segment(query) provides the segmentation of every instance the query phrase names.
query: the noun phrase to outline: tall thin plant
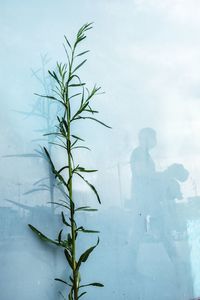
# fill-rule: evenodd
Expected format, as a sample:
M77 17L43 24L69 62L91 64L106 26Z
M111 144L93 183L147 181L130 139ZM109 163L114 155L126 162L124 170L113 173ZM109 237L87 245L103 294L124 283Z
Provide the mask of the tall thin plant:
M71 271L68 279L64 278L56 278L54 279L65 284L68 300L78 300L88 292L81 290L88 286L103 287L103 284L96 282L82 284L80 272L81 265L87 261L90 255L100 242L98 237L96 244L90 247L86 250L78 257L78 253L77 241L80 233L98 233L98 231L86 229L84 226L77 225L77 215L80 211L85 212L92 212L98 210L88 206L79 206L74 196L74 176L78 177L87 184L95 195L100 205L101 203L99 195L95 187L85 177L84 173L91 173L98 170L88 169L75 163L74 154L74 150L79 149L88 148L83 144L84 140L79 136L72 133L72 124L81 120L89 120L97 122L104 126L109 127L94 116L99 112L91 107L91 103L94 97L99 94L100 87L95 86L89 91L76 72L86 63L86 59L80 60L88 51L78 51L79 45L86 37L86 32L92 28L92 23L87 23L80 28L76 36L74 43L71 44L65 35L64 49L67 59L67 63L57 63L56 70L48 71L55 84L55 88L52 92L52 95L39 95L47 100L59 103L62 108L62 115L57 116L57 124L54 132L47 133L47 135L54 135L58 141L51 143L65 150L66 160L63 166L59 169L57 169L49 152L44 146L44 152L57 182L57 185L60 186L65 199L54 201L54 204L59 205L62 209L61 216L63 227L58 234L57 238L54 240L48 237L29 223L29 228L41 239L63 248L68 267ZM75 99L78 99L78 109L75 103Z

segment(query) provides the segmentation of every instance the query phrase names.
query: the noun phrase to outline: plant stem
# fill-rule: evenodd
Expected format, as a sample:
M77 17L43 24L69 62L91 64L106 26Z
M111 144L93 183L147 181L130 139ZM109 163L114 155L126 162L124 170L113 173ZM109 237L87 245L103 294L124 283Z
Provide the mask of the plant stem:
M76 267L76 229L74 217L75 212L74 208L73 193L73 185L72 180L73 172L72 168L71 149L71 123L70 106L70 102L68 99L66 113L67 117L67 121L68 129L67 134L68 164L68 169L69 187L70 209L70 217L71 227L72 251L71 256L72 254L72 264L73 270L72 268L73 278L73 286L74 300L78 300L78 285ZM71 76L71 70L69 70L69 76ZM73 60L73 53L72 55L72 62ZM68 93L68 86L67 88L67 95Z
M68 153L68 160L69 172L68 170L69 176L69 191L70 205L71 229L72 247L72 257L73 275L73 280L74 296L74 300L77 300L78 298L78 288L77 284L76 265L76 246L75 233L76 227L75 229L74 212L73 191L72 186L72 164L71 160L70 153ZM70 128L68 128L68 135L70 135Z

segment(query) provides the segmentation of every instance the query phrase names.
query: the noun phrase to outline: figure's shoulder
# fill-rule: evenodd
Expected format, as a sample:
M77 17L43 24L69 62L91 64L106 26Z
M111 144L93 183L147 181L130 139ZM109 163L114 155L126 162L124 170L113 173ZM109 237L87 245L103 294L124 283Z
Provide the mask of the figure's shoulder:
M143 159L144 155L144 153L140 147L135 148L132 152L131 157L131 161L135 161Z

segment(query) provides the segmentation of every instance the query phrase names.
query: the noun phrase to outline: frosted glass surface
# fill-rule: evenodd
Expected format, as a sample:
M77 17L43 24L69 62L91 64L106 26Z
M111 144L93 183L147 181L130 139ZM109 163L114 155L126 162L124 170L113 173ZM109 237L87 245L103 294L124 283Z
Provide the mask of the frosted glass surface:
M55 67L56 61L66 61L62 45L64 34L72 38L80 26L87 22L94 21L94 28L89 34L83 49L91 49L87 64L80 74L90 87L98 82L106 93L98 97L94 105L100 112L100 119L112 126L112 131L88 121L72 129L86 140L91 152L82 151L77 154L77 160L90 168L99 169L98 173L87 177L98 189L102 202L101 207L85 185L77 181L74 190L78 203L96 207L100 211L80 215L80 223L100 231L100 244L82 269L82 278L84 282L98 281L104 283L104 288L88 288L86 299L137 300L188 300L200 297L200 195L199 187L200 169L200 149L200 91L199 87L200 69L200 3L196 1L163 0L91 1L24 1L0 1L0 60L1 64L0 81L1 106L0 113L1 196L0 203L0 300L49 300L62 299L59 293L64 288L62 284L54 281L55 277L65 278L68 273L65 259L57 249L38 240L26 225L30 223L54 239L61 227L60 210L47 203L60 197L59 191L52 187L54 179L45 160L37 156L40 146L49 146L57 166L62 166L66 157L48 144L42 135L52 129L59 108L43 102L34 93L49 93L50 83L46 76L47 70ZM96 242L95 236L89 236L79 242L79 252Z

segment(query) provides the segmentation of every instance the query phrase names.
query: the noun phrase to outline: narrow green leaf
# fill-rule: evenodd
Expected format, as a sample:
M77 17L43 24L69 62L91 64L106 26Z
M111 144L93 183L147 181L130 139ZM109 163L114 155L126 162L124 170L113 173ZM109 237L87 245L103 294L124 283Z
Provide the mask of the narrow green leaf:
M72 285L63 280L59 278L56 278L53 280L61 282L67 285L68 286L72 287Z
M69 87L77 87L84 86L86 84L84 83L79 83L77 84L70 84Z
M54 168L55 170L54 165L51 158L49 153L47 149L45 148L47 147L43 147L43 148L48 159L50 163L53 168L53 170Z
M83 292L78 296L78 300L79 299L87 293L88 292Z
M71 135L72 137L78 140L85 141L83 139L75 135Z
M70 48L71 50L72 48L72 47L69 41L65 35L64 36L65 40Z
M82 231L81 229L81 232L86 233L100 233L100 231L90 230L83 229Z
M80 77L76 74L74 74L70 76L68 80L68 84L71 80L72 82L72 79L77 78L79 83L81 84L82 83ZM81 92L80 94L82 94Z
M58 235L58 241L60 245L62 239L62 235L63 229L61 229Z
M93 22L89 22L91 23L87 23L85 27L85 31L87 31L93 28L92 25L95 23Z
M96 248L99 243L99 237L96 244L96 245L93 246L86 250L80 257L77 264L76 270L80 270L79 269L81 265L81 263L85 263L87 260L89 256L95 248Z
M68 296L68 300L73 300L73 288L72 288Z
M72 244L72 239L70 233L68 233L67 238L69 244Z
M74 47L76 48L79 43L87 37L83 35L79 35L79 36L76 41Z
M89 101L84 101L86 102L82 103L78 111L73 118L77 117L76 116L81 114L89 105Z
M95 194L99 203L101 204L101 201L97 191L95 187L90 183L80 174L75 172L81 179L82 177L82 179L91 189Z
M76 146L71 149L85 149L90 151L92 150L88 147L84 146Z
M76 67L75 68L72 73L72 74L76 72L82 65L83 67L83 64L85 64L87 60L86 58L84 61L83 61Z
M83 167L78 167L77 170L81 172L85 172L88 173L93 172L97 172L98 170L93 169L95 170L90 169L86 169Z
M101 121L95 118L91 117L85 117L79 116L77 117L73 120L82 119L89 119L94 121L110 129L113 128L107 125Z
M27 225L30 227L30 228L41 240L52 243L56 245L59 245L59 243L47 237L37 229L33 226L30 224Z
M53 96L47 95L43 95L35 93L33 94L35 95L43 98L52 99L50 100L60 101L60 100Z
M58 178L62 184L63 183L67 188L67 184L62 176L58 172L55 168L49 153L47 149L44 147L44 150L51 166L52 171L55 175L55 178Z
M88 89L86 89L88 93L87 101L91 100L94 96L99 94L100 93L97 94L97 93L101 88L102 87L98 87L95 85L90 93Z
M85 109L85 112L89 112L93 114L98 113L100 112L95 110L89 109Z
M90 230L86 229L82 226L78 228L77 227L76 231L86 233L99 233L99 231L94 230Z
M77 93L73 95L68 98L71 99L78 96L82 94L83 93Z
M69 166L65 166L63 167L59 170L57 172L59 173L63 171L64 170L69 168Z
M70 269L73 269L73 265L72 258L70 254L67 249L64 250L65 256L68 262L70 267L72 268Z
M69 227L71 227L71 226L66 220L63 212L61 212L61 215L63 224L64 224Z
M49 133L43 134L43 136L47 136L52 135L63 136L58 132L51 132Z
M54 71L52 73L49 69L48 72L53 79L57 81L56 82L60 85L61 83L56 74Z
M68 131L68 125L65 119L63 118L62 117L62 122L64 125L66 132Z
M82 52L75 56L77 56L78 57L83 55L91 51L89 50Z
M82 206L84 207L80 207L75 210L76 211L98 211L98 209L91 208L88 206Z
M90 286L100 287L104 287L104 285L100 283L96 282L88 284L85 285L81 285L80 288Z
M55 145L64 149L66 150L68 149L64 146L60 144L53 142L48 142L49 144L54 145Z

